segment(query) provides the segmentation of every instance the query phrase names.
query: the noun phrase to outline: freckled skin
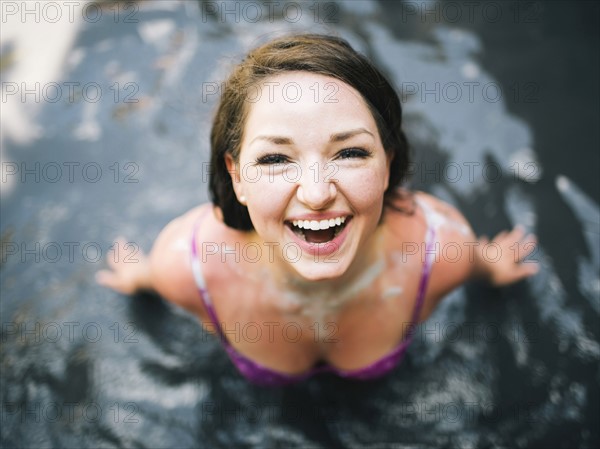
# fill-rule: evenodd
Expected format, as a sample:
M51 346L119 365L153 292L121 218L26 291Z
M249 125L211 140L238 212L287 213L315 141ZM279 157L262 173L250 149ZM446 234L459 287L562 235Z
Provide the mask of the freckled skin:
M357 91L335 79L303 72L289 72L268 79L283 86L293 81L301 87L302 97L295 102L286 101L276 88L273 97L265 95L251 105L244 131L239 160L226 159L237 197L247 206L256 231L242 232L225 226L219 210L208 204L197 207L171 222L159 235L149 256L137 255L139 262L134 264L108 257L109 269L97 273L97 282L126 294L145 289L155 290L166 299L188 310L206 323L208 317L195 284L190 262L190 238L199 217L204 216L196 236L200 245L207 243L243 248L251 244L263 248L260 258L253 260L219 252L201 257L202 271L218 317L228 330L234 328L236 323L276 323L281 326L293 322L302 329L302 339L292 343L276 331L272 340L267 329L263 329L262 337L252 342L242 339L230 341L239 352L272 369L293 373L303 372L321 358L341 369L361 368L383 356L400 342L413 310L422 268L422 253L405 253L406 243L423 244L428 226L421 206L410 217L391 210L385 210L382 223L378 225L383 209L383 194L388 184L388 163L374 119ZM458 259L437 258L434 263L419 321L426 319L445 295L473 276L485 277L495 285L505 285L536 273L536 265L514 263L511 247L519 242L522 258L534 250L535 237L516 230L499 234L494 240L504 250L502 259L491 264L478 254L464 251ZM347 237L332 259L303 254L299 260L290 263L280 249L291 240L285 220L292 216L335 211L353 216L347 227ZM477 241L467 221L456 209L425 193L416 192L417 203L424 203L443 218L435 221L437 243L461 245ZM315 102L310 88L336 82L335 103ZM258 159L269 154L281 154L286 160L275 165L257 164ZM332 339L315 338L315 324L321 329L331 323L335 332ZM340 157L340 152L349 148L368 149L369 157ZM366 130L340 142L330 142L331 135L357 129ZM293 183L283 177L284 167L297 167L302 176ZM289 140L285 145L256 138L267 135L284 136ZM244 167L251 167L261 178L251 180L244 176ZM271 253L266 244L276 245ZM321 173L311 167L323 167ZM333 175L326 167L335 167Z
M375 232L381 214L383 193L388 186L389 172L388 161L379 137L374 119L359 93L349 86L333 78L301 72L293 72L269 78L269 83L276 83L272 97L263 87L261 99L252 106L246 123L238 164L228 161L230 172L238 170L233 178L236 194L246 198L248 210L256 231L255 239L264 242L279 242L283 245L292 241L286 235L285 219L295 215L331 210L342 211L352 215L352 238L336 254L337 264L315 264L312 255L304 254L300 261L290 264L278 256L274 268L282 273L312 281L337 278L343 275L353 262L357 263L356 253L368 251L368 240ZM286 155L290 161L281 168L293 166L302 177L297 183L289 182L290 178L283 175L282 169L271 166L257 166L261 176L256 179L255 171L244 177L244 170L248 170L265 153ZM334 102L316 101L313 92L315 85L322 86L333 82L337 87ZM371 158L342 160L337 157L340 150L356 146L365 148L372 152ZM372 134L362 133L342 143L330 144L329 139L331 134L357 129L362 128ZM292 83L300 86L301 98L295 102L286 101L284 87ZM266 135L290 137L292 145L275 145L255 138ZM316 167L323 169L317 173ZM309 287L314 291L314 284Z

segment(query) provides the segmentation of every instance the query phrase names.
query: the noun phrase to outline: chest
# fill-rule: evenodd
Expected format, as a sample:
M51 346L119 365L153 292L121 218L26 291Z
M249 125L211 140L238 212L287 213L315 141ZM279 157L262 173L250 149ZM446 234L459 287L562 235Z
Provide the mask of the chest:
M400 343L412 323L421 272L421 263L417 257L394 250L386 253L385 257L366 279L359 279L356 284L341 290L321 293L298 299L294 293L279 288L257 267L250 264L222 265L207 278L207 286L211 294L213 306L220 325L229 342L237 351L261 364L283 372L303 372L321 359L341 369L354 369L362 367L386 355ZM343 307L335 306L341 302Z

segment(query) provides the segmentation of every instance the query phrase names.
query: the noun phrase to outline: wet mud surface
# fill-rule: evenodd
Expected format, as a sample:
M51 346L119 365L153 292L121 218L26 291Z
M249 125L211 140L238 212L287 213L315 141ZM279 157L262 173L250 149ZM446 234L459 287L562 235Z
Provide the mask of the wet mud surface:
M537 2L522 10L501 1L502 17L494 22L478 8L453 22L452 11L441 9L439 20L425 19L400 2L301 4L302 16L295 22L291 10L253 22L254 11L220 18L220 2L154 3L120 11L118 23L105 5L103 19L78 24L59 71L45 78L62 86L62 98L11 110L13 128L4 133L2 160L15 174L4 172L1 212L2 262L0 266L2 330L1 357L2 447L204 447L367 448L420 447L596 447L599 443L600 190L598 176L598 8L591 3ZM116 235L123 234L147 251L160 229L174 217L207 200L208 135L219 82L244 51L272 35L287 31L331 31L342 35L384 69L401 92L415 164L411 187L432 193L460 208L479 235L491 235L520 222L539 236L540 275L503 290L473 283L454 291L419 329L403 363L384 380L360 383L323 375L287 389L250 386L235 370L217 341L203 332L195 318L152 295L122 296L97 286L93 279ZM2 66L3 81L21 82L13 65ZM27 119L24 131L13 123L20 114ZM3 43L3 57L19 49ZM75 83L70 99L68 82Z

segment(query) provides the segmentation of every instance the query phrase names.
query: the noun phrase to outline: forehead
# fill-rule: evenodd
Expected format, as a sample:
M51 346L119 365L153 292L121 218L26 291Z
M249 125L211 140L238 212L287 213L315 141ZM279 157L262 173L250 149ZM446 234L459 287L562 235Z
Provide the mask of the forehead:
M265 131L310 134L324 132L328 135L333 132L351 128L364 127L375 133L377 132L376 124L369 108L360 93L351 86L336 78L308 72L287 72L269 78L248 91L248 102L249 110L245 126L244 138Z

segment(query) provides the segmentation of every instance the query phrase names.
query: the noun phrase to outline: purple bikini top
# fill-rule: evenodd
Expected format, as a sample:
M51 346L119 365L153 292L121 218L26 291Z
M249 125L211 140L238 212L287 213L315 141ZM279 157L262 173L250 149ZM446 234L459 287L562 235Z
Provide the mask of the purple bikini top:
M205 214L204 212L196 222L191 241L192 268L197 286L211 321L228 355L241 374L254 384L265 386L284 386L302 381L318 373L325 372L333 373L341 377L362 380L378 378L390 372L403 358L408 347L412 341L414 332L410 326L406 336L397 347L380 359L363 368L351 370L343 370L324 363L316 365L304 373L294 374L285 373L268 368L246 357L237 351L226 338L220 325L203 277L198 253L196 235L201 221ZM411 325L415 325L423 304L431 269L435 232L431 225L431 220L427 219L428 225L426 236L426 252L416 301L411 320ZM428 217L428 208L420 203Z

